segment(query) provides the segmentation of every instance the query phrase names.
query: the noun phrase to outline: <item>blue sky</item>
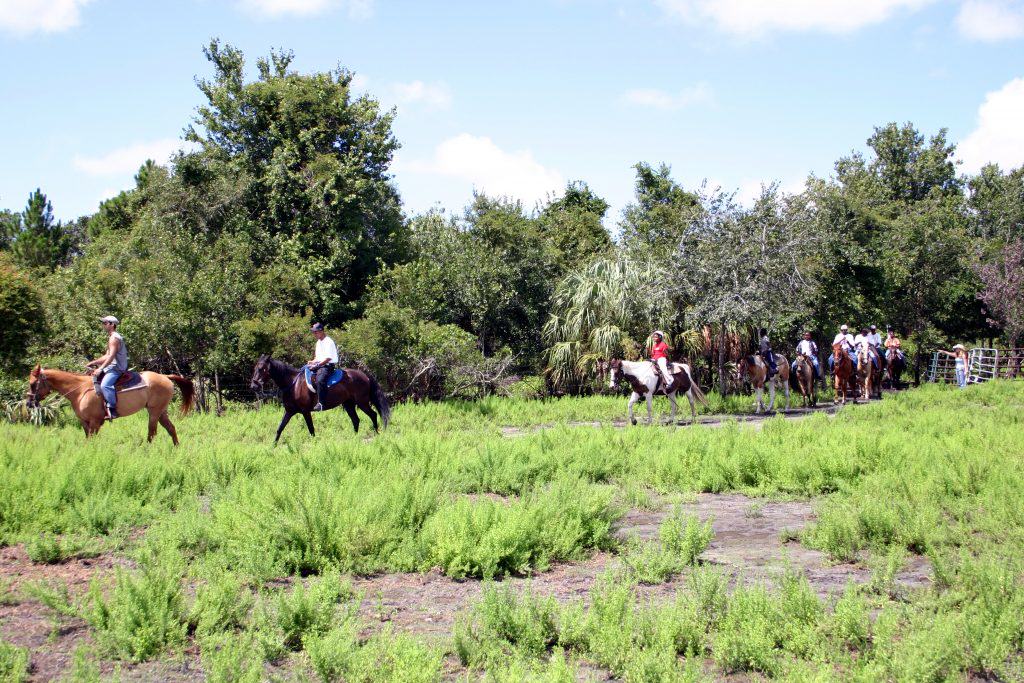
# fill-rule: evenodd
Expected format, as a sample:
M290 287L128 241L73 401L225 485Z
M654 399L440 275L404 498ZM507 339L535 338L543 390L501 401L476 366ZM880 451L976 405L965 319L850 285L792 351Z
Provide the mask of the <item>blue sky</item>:
M254 61L273 47L293 49L296 69L307 72L342 65L358 73L359 88L398 110L395 131L402 146L393 169L406 209L411 214L437 205L459 212L475 188L519 197L529 206L570 180L583 179L612 204L611 226L633 193L633 164L667 162L683 185L693 188L705 179L750 198L763 182L779 181L785 189L797 189L809 172L828 176L837 157L862 148L874 125L911 121L927 134L946 126L968 171L992 160L1007 168L1024 164L1024 0L538 0L512 3L361 0L182 0L165 3L118 0L0 0L0 94L0 208L19 209L37 185L48 194L59 217L67 219L95 211L100 200L132 185L132 175L145 158L167 159L201 99L193 78L211 73L200 49L213 36L235 45Z

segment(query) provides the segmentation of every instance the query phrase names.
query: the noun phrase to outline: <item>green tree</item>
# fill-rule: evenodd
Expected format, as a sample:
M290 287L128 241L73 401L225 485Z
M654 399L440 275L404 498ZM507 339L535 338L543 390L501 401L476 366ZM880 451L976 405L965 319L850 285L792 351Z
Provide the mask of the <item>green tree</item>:
M51 270L67 263L75 246L71 236L61 223L54 218L51 203L39 188L30 195L10 243L10 251L16 262L24 268L39 268Z
M20 271L5 254L0 254L0 367L10 371L19 370L29 365L29 357L27 351L32 338L44 328L45 318L41 295L27 273Z
M258 79L253 82L245 82L243 53L214 39L204 51L214 70L214 77L198 82L207 103L200 107L185 136L200 148L175 160L183 184L197 190L226 177L242 179L245 185L238 201L248 219L273 235L282 235L294 241L303 273L311 284L314 315L335 323L356 315L368 282L383 265L401 260L406 254L405 230L398 194L387 171L398 144L391 129L394 112L382 113L377 102L367 96L353 97L350 91L352 73L343 69L303 76L290 69L293 53L280 51L257 61Z
M669 166L662 164L656 170L644 162L634 165L637 175L635 186L635 199L624 211L621 226L623 244L629 248L642 250L662 256L675 251L682 236L689 225L694 213L700 209L699 196L685 190L671 178Z
M547 203L542 209L538 218L540 233L553 249L552 257L557 274L562 275L571 270L584 268L596 258L607 255L612 247L611 237L602 222L609 205L584 183L580 181L568 184L562 196Z
M1003 174L997 165L990 164L983 167L977 175L968 180L969 196L968 206L970 210L973 236L986 240L997 240L1002 245L1024 236L1024 167Z

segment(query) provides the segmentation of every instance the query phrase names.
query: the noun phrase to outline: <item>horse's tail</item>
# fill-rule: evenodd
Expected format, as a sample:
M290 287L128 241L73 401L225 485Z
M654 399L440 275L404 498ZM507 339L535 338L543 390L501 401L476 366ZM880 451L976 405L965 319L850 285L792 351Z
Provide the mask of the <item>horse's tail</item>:
M387 428L390 418L391 412L391 408L387 399L379 383L372 374L367 373L370 383L370 400L381 416L383 427Z
M690 380L690 390L699 403L706 408L710 408L706 398L696 381L694 381L690 368L688 364L684 364L684 368Z
M182 402L180 414L184 416L189 412L192 407L195 395L195 388L191 379L178 375L166 375L172 382L177 385L182 394Z

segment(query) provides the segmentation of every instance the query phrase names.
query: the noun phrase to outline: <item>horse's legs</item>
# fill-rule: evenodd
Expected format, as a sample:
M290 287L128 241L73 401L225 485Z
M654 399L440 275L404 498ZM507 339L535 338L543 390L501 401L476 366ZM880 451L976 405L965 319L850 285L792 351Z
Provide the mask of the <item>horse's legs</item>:
M151 443L155 437L157 430L157 426L161 415L157 413L154 408L148 408L149 413L148 428L148 436L147 441Z
M315 432L312 418L311 413L307 412L302 412L308 431L311 436L315 436Z
M788 379L787 381L783 381L783 386L785 397L785 410L787 413L790 409L790 397L791 393Z
M167 410L165 409L159 416L159 422L165 429L171 437L172 441L175 446L179 445L179 441L176 432L175 428L169 417Z
M760 385L755 388L755 414L760 414L763 408L763 401L762 399L763 389Z
M377 415L369 401L365 401L358 406L364 413L370 417L374 432L379 434Z
M675 392L666 395L670 401L671 408L670 421L671 424L675 425L676 421L677 404Z
M638 393L633 392L630 397L628 401L628 414L630 421L633 426L637 424L634 414L634 409L633 411L634 404L638 401L640 397Z
M648 425L652 425L653 423L652 405L653 401L653 391L650 389L646 395L646 400L648 419Z
M766 412L771 412L774 410L774 406L776 390L776 381L774 378L768 382L769 392L769 404L767 408Z
M696 423L696 419L695 404L692 386L686 393L691 409L691 425Z
M343 405L352 422L355 433L358 433L359 425L360 421L355 408L355 402L352 400L348 400Z
M290 412L286 410L278 427L275 439L275 445L276 445L280 437L283 430L289 422L292 417L294 413Z

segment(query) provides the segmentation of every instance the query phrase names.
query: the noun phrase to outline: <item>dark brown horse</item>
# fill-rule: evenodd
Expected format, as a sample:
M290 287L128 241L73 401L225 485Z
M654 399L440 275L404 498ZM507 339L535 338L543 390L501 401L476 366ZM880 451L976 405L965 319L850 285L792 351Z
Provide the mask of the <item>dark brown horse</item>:
M889 388L895 390L899 388L900 380L902 373L905 369L906 361L904 357L893 349L888 349L886 353L886 377L888 381Z
M250 386L255 391L264 391L268 381L272 381L281 390L281 397L285 412L277 431L275 445L282 432L294 414L299 413L303 415L310 434L315 436L311 413L316 401L316 392L309 390L301 370L273 358L263 354L256 363ZM340 405L344 407L352 422L354 429L358 433L360 419L356 412L356 406L370 417L375 432L379 432L377 417L379 411L384 428L388 425L390 418L390 406L378 382L373 376L356 369L344 368L344 377L339 383L327 389L324 394L323 409L327 410Z
M803 398L803 403L804 407L812 407L816 405L816 400L814 378L814 368L808 357L803 354L798 354L795 362L795 366L797 383Z
M840 402L845 404L847 393L850 388L851 378L854 372L853 363L842 344L837 343L832 345L833 351L833 369L835 393L834 401L841 398ZM851 399L856 403L856 398Z

